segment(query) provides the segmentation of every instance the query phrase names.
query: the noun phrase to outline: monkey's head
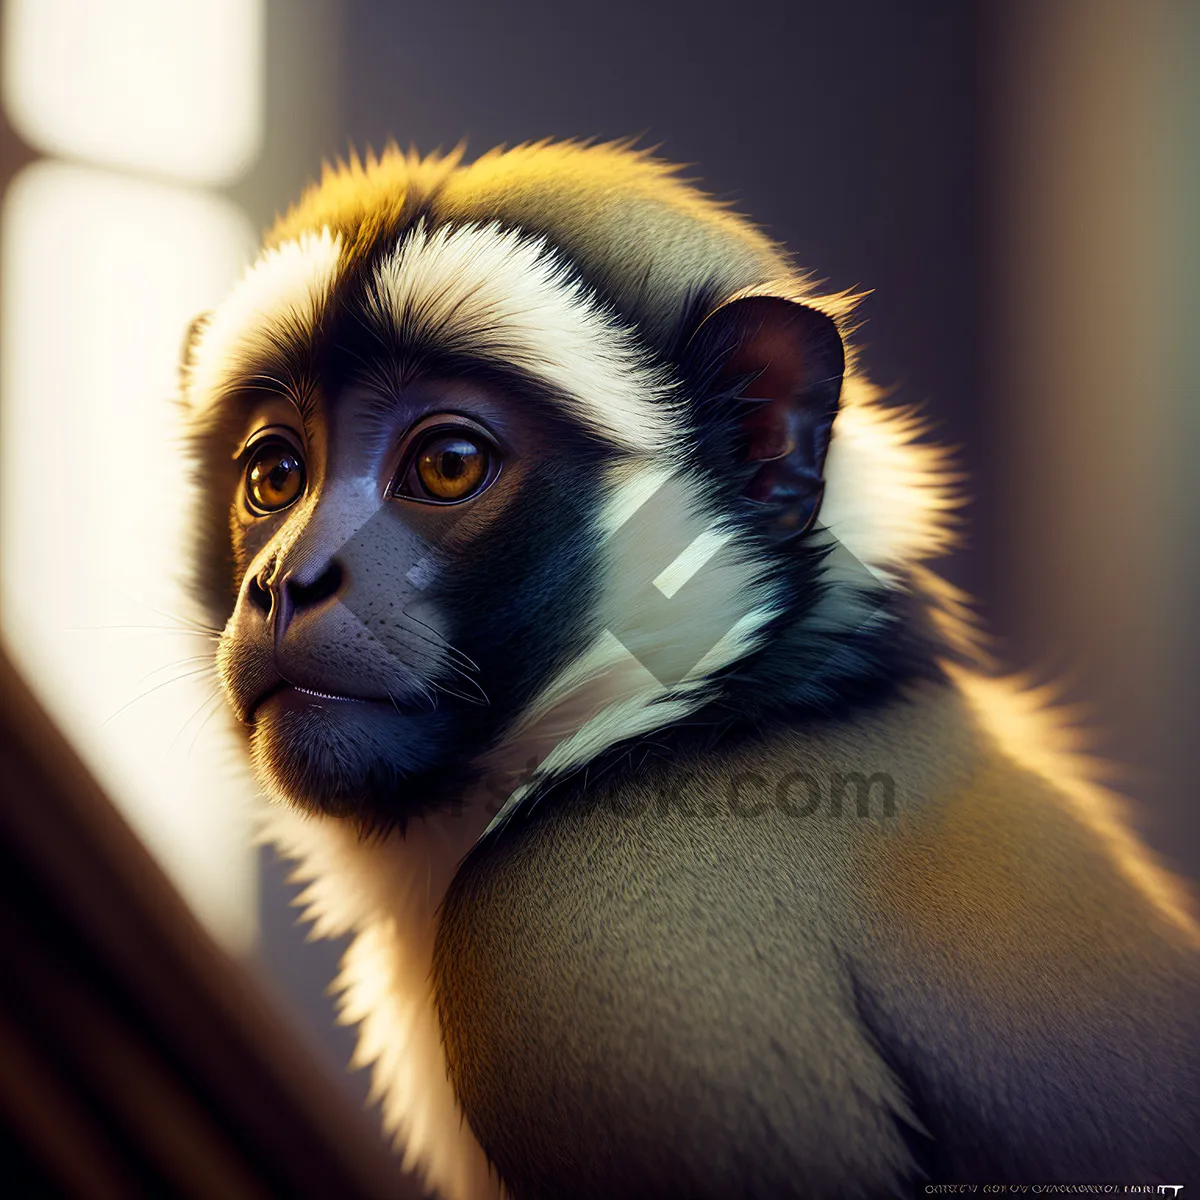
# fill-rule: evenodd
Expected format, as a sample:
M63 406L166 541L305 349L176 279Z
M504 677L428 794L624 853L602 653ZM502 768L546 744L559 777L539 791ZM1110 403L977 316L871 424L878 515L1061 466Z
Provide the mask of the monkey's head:
M905 564L942 546L945 531L930 517L943 498L934 460L914 462L910 422L875 405L843 349L844 298L817 300L771 241L649 157L615 146L538 145L486 156L473 164L397 154L331 170L271 232L266 249L222 307L195 324L184 363L184 390L201 491L199 589L223 631L218 658L221 680L267 790L301 807L393 826L458 796L503 747L526 741L534 760L523 794L637 738L686 721L720 725L788 707L828 707L849 687L900 669L888 623Z

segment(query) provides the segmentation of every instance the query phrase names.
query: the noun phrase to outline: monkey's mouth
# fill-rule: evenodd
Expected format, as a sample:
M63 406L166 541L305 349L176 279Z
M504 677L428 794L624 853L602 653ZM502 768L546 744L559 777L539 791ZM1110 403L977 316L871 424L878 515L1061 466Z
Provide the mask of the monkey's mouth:
M294 805L329 816L368 819L374 815L388 823L414 813L428 802L424 787L411 792L405 782L439 766L439 748L444 746L446 716L430 705L399 696L347 695L277 678L263 688L249 710L248 724L251 754L257 776L268 792Z
M385 696L359 696L322 691L281 678L263 691L249 706L247 720L252 723L267 708L273 713L279 713L341 708L347 706L367 706L384 707L403 716L414 715L427 709L401 697Z

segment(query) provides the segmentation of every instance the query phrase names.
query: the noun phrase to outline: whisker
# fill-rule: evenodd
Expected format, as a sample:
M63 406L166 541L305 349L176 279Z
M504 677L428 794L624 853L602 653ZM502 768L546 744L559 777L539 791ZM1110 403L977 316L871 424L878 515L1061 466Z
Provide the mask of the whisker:
M73 632L84 631L89 632L119 630L136 630L145 635L158 634L172 634L178 636L196 636L208 638L214 641L220 641L220 632L201 629L194 629L165 626L122 624L112 624L110 625L71 626L64 627Z
M204 728L207 724L217 712L221 711L221 705L217 703L207 714L200 723L194 734L185 757L185 762L190 761L190 757ZM221 699L221 694L218 689L207 703L211 703L211 699Z
M206 654L190 656L167 663L152 669L141 676L137 682L140 684L162 672L178 667L196 663L208 663L215 668L216 664L211 653Z
M439 681L434 681L433 686L443 693L481 707L490 707L490 700L482 687L476 681L472 681L478 690L478 696L473 696L457 690Z
M418 629L414 629L407 631L410 635L426 645L434 647L438 652L446 654L446 661L459 670L470 672L478 672L478 667L443 639L439 639Z
M449 642L445 635L407 610L402 610L402 615L428 631L439 644L444 647L447 651L463 660L472 670L479 671L478 664L462 651Z
M126 709L135 703L146 698L161 688L207 672L213 669L211 665L187 672L157 684L123 704L101 723L101 728L105 726Z
M185 629L219 635L222 631L198 619L156 608L132 596L124 595L127 600Z
M451 656L442 664L465 684L474 689L478 696L472 696L451 688L440 681L435 681L432 685L446 694L483 706L490 706L490 699L482 686L471 672L478 672L479 668L469 657L454 648L444 637L425 623L413 618L414 622L430 632L424 634L418 630L411 630L412 634L426 644L435 645L439 648L450 652ZM469 669L454 661L454 653L468 665Z
M438 710L438 694L436 688L428 681L422 679L417 681L422 693L425 697L430 707L431 712Z
M476 679L458 670L452 664L448 664L462 682L469 685L474 688L480 698L478 702L484 705L490 705L490 701L481 683ZM437 686L443 686L440 682Z
M423 701L429 705L430 711L436 711L437 706L436 699L436 694L432 692L428 684L424 680L417 679L413 680ZM402 711L394 695L388 690L387 695L397 713L403 715Z
M168 745L166 755L168 755L192 721L216 698L221 695L219 684L215 684L212 690L181 726Z
M453 656L457 654L473 670L478 670L474 663L448 643L442 636L433 631L424 634L420 630L414 629L407 632L424 644L435 647L438 651L448 651L451 657L447 665L461 672L462 668L454 663ZM424 625L423 621L416 623Z

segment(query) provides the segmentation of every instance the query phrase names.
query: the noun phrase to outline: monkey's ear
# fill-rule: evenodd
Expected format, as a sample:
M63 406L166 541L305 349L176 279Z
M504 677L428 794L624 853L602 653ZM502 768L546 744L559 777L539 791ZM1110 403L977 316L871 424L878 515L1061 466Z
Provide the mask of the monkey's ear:
M193 318L186 330L182 340L178 370L181 389L186 395L186 389L194 363L195 352L201 335L211 319L213 313L206 311Z
M828 316L798 302L770 295L743 295L723 303L703 321L688 348L708 361L720 384L737 384L738 461L749 477L743 495L762 507L766 524L779 536L792 536L806 531L817 517L824 490L823 469L840 397L845 358L843 344L835 322Z

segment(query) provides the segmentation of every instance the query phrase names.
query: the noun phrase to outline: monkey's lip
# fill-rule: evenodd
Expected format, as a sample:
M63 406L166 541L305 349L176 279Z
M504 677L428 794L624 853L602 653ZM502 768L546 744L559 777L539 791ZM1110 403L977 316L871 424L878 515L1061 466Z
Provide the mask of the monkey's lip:
M391 697L357 696L326 692L294 683L285 679L280 679L260 695L249 708L248 719L253 720L268 702L284 710L296 710L347 705L371 705L386 706L406 714L411 707Z

